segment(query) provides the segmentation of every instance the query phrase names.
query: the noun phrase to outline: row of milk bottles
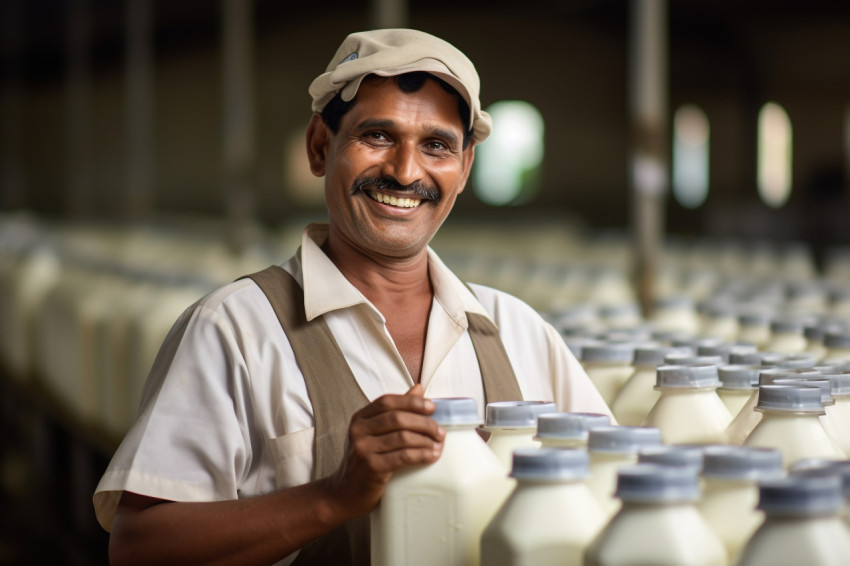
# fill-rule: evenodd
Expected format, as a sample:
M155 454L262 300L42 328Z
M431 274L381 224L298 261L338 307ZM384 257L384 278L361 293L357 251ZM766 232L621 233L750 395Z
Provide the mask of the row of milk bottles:
M607 415L553 412L554 404L530 401L487 404L482 439L477 408L472 398L436 399L434 418L447 432L443 454L436 463L399 472L390 481L381 502L371 516L372 565L582 565L619 566L636 565L703 566L743 565L847 565L850 558L850 460L825 458L800 460L789 469L784 466L781 449L723 444L663 444L661 429L647 426L612 426Z

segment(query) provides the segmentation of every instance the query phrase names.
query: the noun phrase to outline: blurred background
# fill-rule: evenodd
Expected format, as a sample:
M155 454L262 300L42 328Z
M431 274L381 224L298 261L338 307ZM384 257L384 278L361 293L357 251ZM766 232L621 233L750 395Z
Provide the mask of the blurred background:
M850 150L850 3L816 0L730 2L641 0L432 1L402 0L291 2L275 0L1 0L0 9L0 412L0 564L18 564L40 559L69 564L106 564L106 535L95 523L90 496L115 446L132 421L141 385L164 335L179 313L209 289L294 254L306 223L325 219L321 179L311 177L304 153L304 130L311 116L307 86L325 67L347 33L375 27L415 27L453 42L474 61L482 80L482 104L494 117L493 135L477 149L473 178L432 246L462 278L511 291L559 324L563 332L589 321L608 327L651 318L655 307L675 296L699 305L753 306L754 289L770 288L772 313L806 298L807 314L823 318L850 297L850 230L847 226Z

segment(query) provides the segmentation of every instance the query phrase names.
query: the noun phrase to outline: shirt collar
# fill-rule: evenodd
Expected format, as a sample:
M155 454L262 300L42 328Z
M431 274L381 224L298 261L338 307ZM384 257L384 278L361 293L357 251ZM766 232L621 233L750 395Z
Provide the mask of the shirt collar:
M309 320L332 311L351 307L360 304L366 304L384 319L355 286L350 283L322 250L321 246L327 238L328 225L315 223L306 227L303 233L299 256L304 294L306 319ZM436 301L455 322L464 329L468 327L466 312L481 314L492 320L488 312L483 308L469 288L455 276L429 246L428 251L429 271Z

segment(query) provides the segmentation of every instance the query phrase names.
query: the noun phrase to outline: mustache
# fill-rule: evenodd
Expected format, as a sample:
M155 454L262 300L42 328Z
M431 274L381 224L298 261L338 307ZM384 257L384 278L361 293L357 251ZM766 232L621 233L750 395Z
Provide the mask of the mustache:
M416 181L408 185L403 185L394 179L382 177L372 177L362 176L355 179L352 185L352 194L365 188L370 186L377 190L383 190L412 193L425 200L430 200L437 204L441 199L441 194L436 188L421 181Z

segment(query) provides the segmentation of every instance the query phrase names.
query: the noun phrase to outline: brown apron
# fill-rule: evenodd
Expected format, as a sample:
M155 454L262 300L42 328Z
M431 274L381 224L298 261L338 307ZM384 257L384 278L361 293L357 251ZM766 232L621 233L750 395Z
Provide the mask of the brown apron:
M330 330L322 317L306 322L303 291L294 278L281 267L274 265L249 276L267 296L293 349L296 360L303 374L314 415L315 427L313 451L314 461L312 476L313 480L329 476L336 471L344 457L348 426L354 413L369 403L357 382ZM486 402L520 400L522 396L515 376L495 325L486 316L467 312L470 334L481 371ZM298 566L310 565L370 565L369 515L349 522L304 546L294 564Z

